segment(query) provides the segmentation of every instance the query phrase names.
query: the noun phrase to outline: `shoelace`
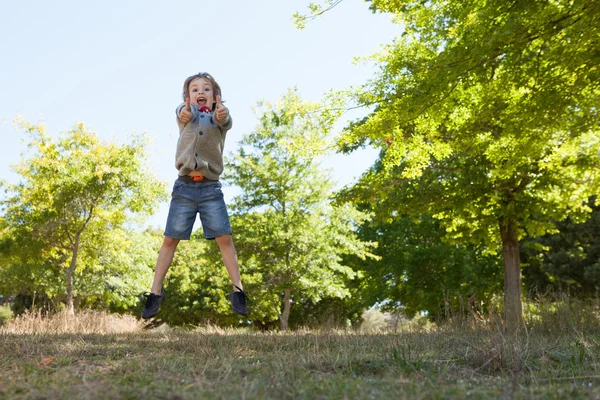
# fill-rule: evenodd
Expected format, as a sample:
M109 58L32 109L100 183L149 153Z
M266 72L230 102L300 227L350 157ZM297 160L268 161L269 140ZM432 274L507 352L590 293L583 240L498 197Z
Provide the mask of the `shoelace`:
M144 291L143 296L146 297L146 305L149 306L150 306L162 296L149 292L145 292Z

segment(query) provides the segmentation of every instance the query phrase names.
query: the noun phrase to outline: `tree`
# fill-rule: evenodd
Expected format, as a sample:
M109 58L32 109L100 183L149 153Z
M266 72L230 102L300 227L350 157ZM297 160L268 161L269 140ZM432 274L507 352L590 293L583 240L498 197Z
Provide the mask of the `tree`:
M340 261L343 254L354 254L362 258L370 256L368 243L358 241L354 229L366 216L347 205L335 207L331 204L332 182L319 168L316 158L323 153L331 126L333 114L317 112L319 105L302 101L296 90L288 92L276 106L264 102L257 129L243 138L235 158L228 163L228 180L242 189L242 194L236 197L233 208L238 251L243 268L246 286L253 285L253 320L268 322L279 314L281 329L287 329L292 300L299 303L309 299L315 302L325 297L343 298L349 294L343 279L354 276L354 272Z
M21 125L28 135L30 155L14 168L24 178L21 183L7 186L8 198L2 202L6 221L9 226L9 234L5 236L3 250L23 272L23 280L27 281L27 276L37 276L40 281L47 279L36 272L56 280L59 274L63 276L64 287L45 288L52 297L64 292L67 312L74 313L74 294L73 277L75 273L87 270L103 273L108 271L103 267L107 254L105 244L118 236L117 231L131 221L134 215L144 216L153 213L158 200L165 197L165 189L148 171L144 163L146 148L146 139L142 136L133 136L131 144L121 145L101 142L96 135L80 123L56 139L47 134L43 125L33 125L22 120ZM111 277L104 274L103 279L107 280Z
M72 278L77 282L77 308L105 309L114 312L135 311L139 306L139 294L145 291L152 280L156 259L157 250L162 240L162 231L160 236L150 230L140 231L132 229L112 229L99 238L101 251L96 256L85 263L85 268L76 268Z
M589 203L592 209L591 218L583 223L576 224L568 218L563 221L556 222L557 233L526 240L521 245L521 256L524 266L524 282L527 289L534 292L545 292L549 290L559 291L566 291L572 296L583 298L592 298L597 296L600 288L600 238L598 234L600 230L600 207L594 205L595 199L591 198Z
M553 221L568 217L577 222L584 220L591 210L586 203L588 196L598 193L599 152L600 56L600 3L593 1L528 2L493 0L458 1L374 0L369 4L372 11L389 12L405 29L404 34L374 57L381 71L359 91L353 91L353 98L359 105L376 107L368 117L351 125L340 139L340 147L346 152L368 143L383 148L384 171L367 173L359 184L371 194L370 202L384 202L398 215L420 215L426 213L434 216L455 240L484 244L491 252L501 247L504 264L504 301L505 321L509 327L517 327L521 319L521 276L518 243L525 236L535 237L554 230Z
M400 310L410 318L421 312L426 312L429 319L438 320L466 311L484 313L489 309L497 292L501 287L502 278L499 259L495 256L482 254L475 246L455 243L451 244L443 240L445 233L439 226L440 222L427 215L423 215L418 218L405 217L395 218L388 222L375 220L365 223L359 230L360 240L377 242L378 246L374 253L382 258L378 261L370 260L359 262L355 269L362 272L359 289L366 305L383 304L383 309Z

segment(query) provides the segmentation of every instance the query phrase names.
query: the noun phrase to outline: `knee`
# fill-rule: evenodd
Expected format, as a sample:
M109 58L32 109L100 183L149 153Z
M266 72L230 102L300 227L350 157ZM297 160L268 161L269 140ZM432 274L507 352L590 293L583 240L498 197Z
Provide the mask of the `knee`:
M233 247L233 243L232 236L230 235L223 235L215 238L216 241L219 246L219 247L223 248L224 247Z
M181 239L177 239L168 237L165 236L163 240L163 247L171 249L175 249L177 246L180 240Z

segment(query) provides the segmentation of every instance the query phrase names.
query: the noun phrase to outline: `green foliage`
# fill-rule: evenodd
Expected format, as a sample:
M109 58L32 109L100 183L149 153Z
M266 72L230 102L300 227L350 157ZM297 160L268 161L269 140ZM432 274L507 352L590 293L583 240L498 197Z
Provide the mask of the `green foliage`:
M277 105L262 104L260 123L255 131L245 136L241 142L236 157L228 162L228 180L242 189L242 194L234 199L232 222L236 235L236 243L246 286L252 292L252 319L264 323L276 320L281 312L281 294L286 289L292 289L293 304L301 304L307 301L316 303L325 298L344 298L350 294L345 285L345 280L354 276L353 270L342 262L342 255L353 254L363 258L370 257L370 244L357 239L353 229L367 217L349 205L335 206L331 205L332 182L319 167L317 156L323 155L331 124L336 115L318 112L319 105L303 101L296 91L289 91Z
M537 236L555 230L551 220L562 220L568 215L580 222L590 210L586 205L587 197L598 192L600 134L597 106L600 96L598 61L600 57L598 3L589 1L538 3L463 1L375 1L370 5L373 10L393 13L405 27L405 34L375 58L382 71L354 97L362 105L377 103L377 109L364 123L355 125L341 137L340 145L345 146L368 138L373 145L384 148L382 170L365 175L363 182L379 201L393 197L400 213L429 213L439 219L449 234L462 241L483 242L493 251L499 244L499 220L516 221L521 235Z
M477 311L485 315L493 300L494 294L502 289L502 266L497 256L485 255L472 246L461 244L451 244L444 240L445 232L439 228L439 222L429 216L423 215L418 218L398 217L389 222L373 222L363 225L359 231L359 239L366 241L374 241L379 244L374 253L381 257L380 261L358 261L356 268L362 272L363 278L357 281L359 295L367 305L383 304L383 310L400 310L410 318L424 311L431 320L438 320L455 315L460 312Z
M600 238L598 234L600 230L600 207L594 205L595 199L591 197L589 204L592 209L591 217L585 223L575 223L570 219L555 223L558 232L525 241L521 247L521 256L524 266L524 280L526 289L531 292L544 293L548 291L556 292L560 291L567 292L572 296L587 298L596 297L600 288Z
M2 325L13 317L13 313L12 311L8 305L0 305L0 326Z
M89 308L97 310L106 310L114 312L122 312L136 310L138 306L138 297L147 287L152 280L157 250L160 246L162 235L149 230L141 232L132 230L116 229L102 238L102 252L94 259L90 261L85 270L76 271L74 279L77 283L77 301L80 308Z
M145 171L146 141L144 136L133 136L131 143L122 145L102 142L81 123L57 138L48 135L43 125L33 125L21 120L21 125L28 135L28 152L14 170L23 178L19 184L6 185L7 199L2 202L4 214L0 252L5 263L0 271L3 277L0 289L7 294L42 294L51 299L66 301L68 309L74 298L82 305L102 306L121 311L132 307L136 304L134 295L140 288L140 283L149 279L143 265L148 263L145 235L123 230L127 224L135 221L136 216L145 216L154 212L158 200L165 197L164 187Z
M505 273L505 315L508 325L518 327L521 317L521 282L518 241L526 236L535 237L555 231L554 222L570 217L575 222L584 221L589 215L588 197L600 191L600 120L597 107L600 102L600 41L600 4L593 1L557 2L458 1L372 0L371 10L391 13L405 28L405 33L373 58L380 68L376 76L360 90L351 92L352 99L360 105L377 107L366 119L351 125L339 139L339 149L350 150L365 143L382 148L381 164L363 176L357 189L347 197L383 204L391 218L400 215L430 215L439 220L448 237L458 243L470 242L491 253L502 248Z
M302 30L305 28L307 23L315 19L326 12L332 9L344 0L325 0L326 9L320 4L314 3L310 3L308 6L310 12L308 15L302 14L298 12L294 13L293 18L294 23L298 30Z
M176 255L169 271L169 275L165 285L165 293L168 299L161 308L159 318L171 325L197 325L210 323L222 326L235 324L239 319L233 315L227 296L231 288L231 282L222 264L221 256L218 247L214 241L206 241L203 237L201 230L196 230L189 241L181 241L178 246Z
M331 328L344 329L350 326L357 326L362 322L361 317L363 312L368 305L363 302L357 295L352 287L352 280L346 284L350 290L350 295L343 298L333 297L323 298L316 302L305 300L304 302L294 304L293 313L291 314L289 323L291 328L301 328L305 327L322 328Z

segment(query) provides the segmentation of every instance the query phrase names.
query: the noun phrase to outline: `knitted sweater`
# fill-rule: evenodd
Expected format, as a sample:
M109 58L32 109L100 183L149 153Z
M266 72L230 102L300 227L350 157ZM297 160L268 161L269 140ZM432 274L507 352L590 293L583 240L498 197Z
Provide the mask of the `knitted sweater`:
M186 103L183 103L176 108L177 121L179 128L179 137L177 145L175 166L181 176L187 175L190 171L195 170L200 171L202 175L208 179L217 180L223 171L223 158L224 144L227 131L232 128L232 120L229 114L224 120L218 121L213 113L209 113L199 112L197 106L191 103L190 107L192 116L188 123L182 122L179 118L179 113Z

